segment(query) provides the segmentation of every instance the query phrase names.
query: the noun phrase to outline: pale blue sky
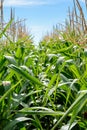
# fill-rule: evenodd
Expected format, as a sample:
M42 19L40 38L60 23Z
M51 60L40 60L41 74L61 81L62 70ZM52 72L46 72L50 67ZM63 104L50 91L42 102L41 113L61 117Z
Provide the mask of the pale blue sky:
M73 0L4 0L4 13L5 19L8 19L9 17L10 11L10 7L16 8L15 9L15 13L17 18L18 17L21 19L25 19L23 18L27 19L26 22L26 24L30 31L33 36L36 37L33 39L37 42L41 39L43 35L45 35L48 30L49 33L52 29L53 25L55 25L59 23L63 23L68 14L68 7L69 5L72 9L73 4L72 3ZM84 0L79 0L82 1Z

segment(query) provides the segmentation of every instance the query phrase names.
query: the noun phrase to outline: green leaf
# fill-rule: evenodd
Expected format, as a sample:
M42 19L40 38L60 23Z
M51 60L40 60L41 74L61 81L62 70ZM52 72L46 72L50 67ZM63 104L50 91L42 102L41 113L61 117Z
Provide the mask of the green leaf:
M71 130L73 129L73 128L77 123L78 122L74 122L71 126L70 129L69 129L69 125L71 124L67 124L63 126L62 126L60 130L68 130L68 129Z
M9 27L11 24L13 20L13 19L9 21L9 22L3 30L0 35L0 38L4 35L6 31Z
M10 130L17 124L21 122L31 120L32 122L33 119L25 117L20 117L16 118L16 119L9 122L8 125L5 125L7 126L2 129L4 130Z
M16 58L20 58L18 59L22 58L24 51L24 47L22 46L18 46L17 50L15 54Z
M23 127L19 130L27 130L25 129L27 128Z
M43 101L44 101L44 106L46 103L48 98L46 97L50 96L48 94L52 86L56 80L57 76L57 74L54 74L51 79L46 90L46 93L45 93Z
M7 55L3 56L8 60L10 64L18 65L17 64L17 63L14 57L10 56L5 56Z
M11 92L12 91L19 85L22 80L21 80L14 85L7 91L4 93L4 94L0 99L0 104L6 97L6 96L10 94Z
M8 66L10 67L8 68L10 68L25 78L31 81L36 84L43 86L43 85L38 79L33 76L32 76L21 68L16 66L12 64Z
M42 107L32 107L30 108L24 108L18 112L21 113L22 113L30 115L47 115L56 116L60 116L64 114L64 112L58 111L56 111L56 112L48 108Z
M74 102L65 113L58 121L53 127L51 130L53 130L64 120L67 115L68 117L68 115L72 110L73 112L73 110L76 106L78 104L84 99L87 98L87 91L85 91L85 92L80 94L76 100Z
M70 130L71 126L75 119L78 114L82 109L87 102L87 96L85 96L85 97L80 100L80 101L76 106L73 111L70 121L69 129L67 130Z

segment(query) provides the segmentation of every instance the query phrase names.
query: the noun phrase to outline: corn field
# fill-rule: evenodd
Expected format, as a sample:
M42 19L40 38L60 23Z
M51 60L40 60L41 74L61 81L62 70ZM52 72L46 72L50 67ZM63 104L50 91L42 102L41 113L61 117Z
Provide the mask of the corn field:
M41 40L37 47L32 42L31 35L26 32L26 27L22 26L23 22L19 20L15 22L13 13L13 9L11 9L11 15L10 20L7 24L1 23L2 29L0 33L0 93L0 130L60 130L87 130L87 44L87 22L85 18L83 10L80 4L79 0L73 0L73 9L71 12L70 7L68 12L69 16L65 23L64 28L57 26L53 28L53 32L43 37L42 42ZM85 6L87 10L87 0L85 0ZM77 12L79 12L79 16ZM3 14L2 17L4 19Z

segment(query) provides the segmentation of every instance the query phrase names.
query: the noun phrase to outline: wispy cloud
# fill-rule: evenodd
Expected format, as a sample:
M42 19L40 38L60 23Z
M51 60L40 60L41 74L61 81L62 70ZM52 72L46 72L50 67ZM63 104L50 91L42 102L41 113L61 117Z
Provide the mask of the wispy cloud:
M52 0L6 0L5 2L4 0L4 5L7 6L37 6L42 5L53 4L57 4L55 3L61 0L54 0L56 1Z

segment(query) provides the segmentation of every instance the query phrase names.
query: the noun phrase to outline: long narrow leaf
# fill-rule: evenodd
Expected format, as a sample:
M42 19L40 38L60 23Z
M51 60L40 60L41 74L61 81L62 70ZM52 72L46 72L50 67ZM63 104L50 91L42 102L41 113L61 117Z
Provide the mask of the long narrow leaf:
M60 116L64 115L64 112L58 111L54 112L56 111L46 111L38 110L40 111L32 110L28 110L28 108L21 110L18 112L30 115L47 115L56 116Z
M53 127L51 130L55 130L55 129L65 118L74 108L78 103L82 101L83 98L87 97L87 92L85 92L79 96L75 101L69 108L65 113L59 120Z
M43 86L43 85L38 79L33 76L32 76L21 68L18 67L12 64L8 66L10 67L8 68L10 68L25 78L31 81L36 84Z
M8 55L4 56L9 62L11 64L17 65L17 63L14 57L10 56L6 56Z
M28 121L30 120L33 121L33 119L25 117L19 117L14 120L13 119L10 123L9 122L7 126L6 124L6 128L5 126L3 130L8 130L12 129L15 125L21 122Z
M9 96L9 93L13 90L19 85L22 80L21 80L14 85L7 91L6 92L0 99L0 103L5 99L8 94Z
M13 19L9 21L9 22L3 30L0 35L0 39L2 37L11 24L13 20Z

